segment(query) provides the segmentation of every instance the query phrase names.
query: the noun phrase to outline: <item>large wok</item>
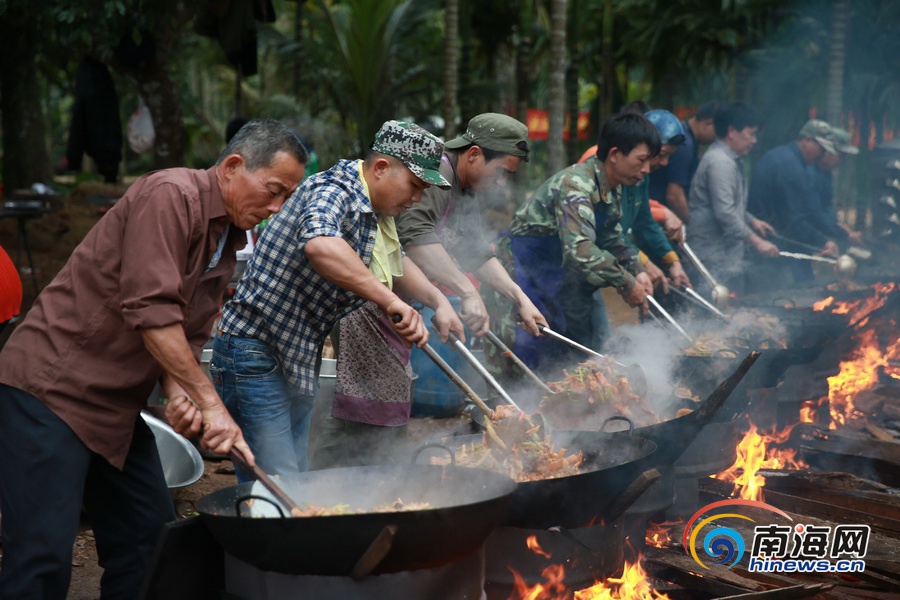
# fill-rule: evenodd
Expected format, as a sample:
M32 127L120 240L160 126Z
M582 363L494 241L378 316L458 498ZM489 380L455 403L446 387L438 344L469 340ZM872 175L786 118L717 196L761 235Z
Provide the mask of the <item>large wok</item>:
M760 352L751 352L741 362L732 375L720 384L701 404L697 409L682 416L655 424L634 428L633 435L650 440L657 445L656 462L658 466L668 466L674 464L704 427L712 419L760 356ZM599 436L608 434L592 431L563 431L555 430L554 434L559 439L568 439L578 445L588 445ZM632 435L630 431L612 432L620 441L624 441ZM559 441L564 446L565 442Z
M615 501L641 473L653 467L656 460L656 444L639 436L625 436L610 434L599 434L581 443L570 440L559 444L554 431L552 438L556 447L564 447L570 452L583 451L583 460L580 473L576 475L518 483L508 505L502 525L534 529L547 529L552 527L575 528L608 519L610 510L619 504ZM480 443L483 438L482 433L451 437L443 443L454 451L464 444Z
M245 501L255 483L250 482L219 490L200 499L196 508L212 534L229 554L260 569L293 574L350 575L357 573L361 563L374 562L365 572L384 573L434 567L457 559L477 549L500 521L516 485L510 478L484 470L424 465L392 465L330 469L280 478L279 482L297 503L329 507L340 504L368 510L373 506L402 499L403 503L428 502L433 508L420 510L313 517L251 518Z
M773 307L812 308L813 304L831 297L840 302L850 302L874 295L874 290L870 287L859 290L838 290L832 291L821 285L789 288L774 291L753 293L743 296L737 301L741 306L759 308Z

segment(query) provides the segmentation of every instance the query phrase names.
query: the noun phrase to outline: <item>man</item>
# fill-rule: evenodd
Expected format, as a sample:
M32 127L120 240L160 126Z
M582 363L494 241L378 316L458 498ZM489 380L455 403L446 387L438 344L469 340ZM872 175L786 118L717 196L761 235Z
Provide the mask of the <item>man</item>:
M485 208L485 196L501 188L528 158L527 127L510 116L494 113L483 113L472 118L463 134L446 143L440 173L452 184L449 190L431 188L424 193L422 202L399 217L397 223L401 242L408 255L428 277L443 285L460 298L462 320L476 336L483 336L491 328L488 312L475 284L465 273L470 272L514 305L523 324L534 336L539 334L538 325L548 325L543 317L525 293L511 278L492 252L482 221Z
M832 142L828 138L831 131L830 126L824 121L814 119L808 121L801 129L796 140L768 150L755 165L749 191L748 208L771 224L784 237L804 245L798 245L786 241L782 244L786 250L797 252L807 252L810 245L820 247L822 254L838 255L837 244L828 237L827 226L822 216L819 196L813 185L811 166L818 162L826 153L837 154ZM763 270L771 272L760 285L770 287L779 283L786 284L790 280L797 282L811 281L814 277L811 262L785 258L779 258Z
M254 456L197 361L236 265L235 251L245 243L245 231L279 208L301 179L306 155L295 134L275 120L252 121L228 144L214 167L208 170L168 169L141 177L87 235L57 277L48 285L0 353L0 510L2 514L3 563L0 572L0 598L65 599L71 574L72 549L83 505L90 519L104 573L101 582L102 598L136 598L163 523L176 519L153 436L139 415L158 380L169 401L193 402L202 447L223 455L234 449L253 465Z
M742 102L735 102L718 110L714 119L717 139L703 156L691 185L690 197L691 221L687 231L690 245L714 276L724 285L732 289L743 288L741 277L744 267L745 246L749 246L760 255L770 257L778 255L778 247L763 238L774 230L771 225L753 216L747 209L747 196L743 160L755 146L757 133L763 122L762 117L754 107Z
M660 151L659 133L643 115L619 114L608 119L600 130L596 158L566 168L549 178L514 215L508 238L502 241L508 267L516 281L533 300L552 328L585 345L591 345L598 324L592 308L592 293L600 287L615 286L628 306L643 307L653 285L642 267L637 255L625 240L619 222L622 215L621 186L638 184L649 171L651 158ZM517 330L513 349L529 366L552 369L562 350L556 346Z
M390 325L407 345L425 343L429 336L420 315L397 294L416 297L435 308L439 333L445 339L450 329L463 333L450 304L407 259L402 261L402 274L393 278L393 290L382 283L370 270L380 220L397 216L415 204L429 185L450 186L438 171L443 144L424 129L405 122L389 121L382 126L365 161L339 160L332 168L305 181L280 213L267 225L231 301L225 306L209 369L216 386L247 439L260 467L269 473L284 475L306 471L310 412L314 403L323 342L338 320L371 301L389 320ZM192 406L181 404L178 423L191 416ZM238 471L239 482L248 480L247 474Z
M833 143L836 153L824 153L812 170L814 188L818 193L821 211L819 215L822 220L822 231L831 237L842 242L859 245L863 243L862 232L851 229L848 225L839 224L834 206L833 176L832 171L840 165L845 154L854 155L859 154L859 149L851 144L849 132L831 125L830 131L826 138Z
M650 197L660 202L670 209L686 224L690 222L690 209L688 203L688 197L691 183L699 165L699 146L711 144L717 138L713 119L720 104L714 100L701 106L695 114L683 123L685 132L685 140L669 158L668 165L650 173Z
M639 252L642 265L655 288L660 289L664 294L668 294L668 280L666 275L655 263L663 264L667 269L669 277L676 286L691 285L678 257L660 226L652 216L650 204L650 178L645 176L637 185L624 187L622 199L623 215L620 223L624 232L631 230L635 248ZM671 157L685 140L685 129L674 114L665 110L658 109L649 111L644 115L656 128L660 136L661 146L659 153L650 160L650 173L667 165Z

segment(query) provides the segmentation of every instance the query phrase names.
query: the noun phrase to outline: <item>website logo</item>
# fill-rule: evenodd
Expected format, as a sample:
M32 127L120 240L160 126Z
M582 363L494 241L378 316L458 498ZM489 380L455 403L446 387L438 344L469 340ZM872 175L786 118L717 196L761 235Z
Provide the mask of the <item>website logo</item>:
M726 525L725 519L736 519L757 523L754 519L743 514L733 512L717 513L700 520L701 516L720 508L738 506L767 511L793 521L788 514L771 505L754 500L732 499L712 503L698 510L687 523L682 538L683 549L702 567L709 569L709 564L723 565L730 568L737 564L748 554L747 570L759 572L826 572L830 573L861 572L865 570L865 561L861 560L866 554L870 529L868 525L846 525L828 526L797 523L792 525L773 523L754 526L752 544L748 553L743 535L732 527ZM703 536L699 553L697 541L702 532Z

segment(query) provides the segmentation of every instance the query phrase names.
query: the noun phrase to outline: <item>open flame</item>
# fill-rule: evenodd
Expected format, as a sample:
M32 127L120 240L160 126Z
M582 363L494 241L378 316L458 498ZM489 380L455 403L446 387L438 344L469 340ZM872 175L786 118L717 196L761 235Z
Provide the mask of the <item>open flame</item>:
M677 539L675 542L670 535L674 528L683 526L684 521L680 519L676 521L665 521L659 524L648 520L645 536L645 544L652 547L663 548L669 547L677 544Z
M647 577L646 573L641 566L640 559L636 563L632 564L625 562L623 574L620 578L611 577L588 588L575 592L573 600L669 600L668 596L653 589Z
M793 425L779 432L759 433L757 426L751 422L750 428L737 447L737 455L734 465L714 476L718 479L735 483L732 496L739 495L741 499L762 501L764 498L762 489L765 485L765 477L757 474L760 469L801 469L808 466L797 458L797 451L792 449L779 449L774 446L788 441Z
M835 299L832 295L820 301L816 302L812 305L812 309L817 312L821 312L830 306L835 302Z
M618 578L612 577L581 590L570 590L565 583L565 570L563 565L551 565L542 570L541 574L545 581L530 587L515 569L508 567L514 578L514 588L509 600L671 600L668 596L654 590L641 564L642 557L640 554L636 563L625 562L622 576ZM526 540L527 547L533 552L550 559L551 555L541 548L536 536L529 536ZM678 523L663 523L671 526Z
M840 362L840 373L827 379L829 388L828 399L830 407L831 421L830 428L835 429L840 425L845 425L849 419L859 416L854 405L854 399L857 394L873 387L878 381L878 367L888 367L888 356L880 349L874 328L860 332L859 337L860 342L851 360ZM896 342L891 348L897 347Z
M850 314L850 324L860 328L865 325L869 316L875 311L883 307L889 295L897 289L897 283L892 282L887 284L877 283L870 287L875 291L872 296L854 301L846 302L836 301L834 297L830 296L813 304L813 311L823 311L831 306L831 312L835 314Z
M542 575L545 579L545 583L539 583L534 586L528 586L518 572L510 568L514 578L514 593L510 600L570 600L572 596L565 586L564 579L565 574L563 565L551 565L542 570Z
M537 536L533 535L526 538L526 544L529 549L533 552L542 556L548 559L552 557L550 553L546 552L540 545L537 539Z
M529 587L515 570L512 570L514 577L514 594L511 598L517 600L670 600L669 596L654 590L641 564L640 559L634 564L625 562L622 577L610 577L587 588L571 592L564 584L564 569L561 564L548 567L541 572L546 581Z

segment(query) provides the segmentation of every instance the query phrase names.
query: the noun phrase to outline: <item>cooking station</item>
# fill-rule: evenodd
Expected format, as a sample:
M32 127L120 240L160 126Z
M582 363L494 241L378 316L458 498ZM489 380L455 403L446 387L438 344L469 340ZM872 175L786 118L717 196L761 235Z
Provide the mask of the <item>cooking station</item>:
M753 599L818 597L825 600L894 598L900 591L900 383L900 289L874 262L869 280L842 281L766 296L737 298L728 315L744 309L777 321L784 339L728 340L731 347L682 357L675 367L682 385L700 396L693 410L647 426L615 418L598 431L564 429L540 419L555 443L583 456L579 474L516 482L507 476L453 464L461 448L490 438L484 416L476 409L472 434L438 438L411 464L398 468L333 469L306 474L302 481L281 481L290 496L321 506L361 502L359 492L399 483L372 501L428 502L408 511L289 518L290 509L260 491L258 483L234 486L206 496L196 505L200 515L169 530L143 598L224 598L246 600L277 598L377 598L582 600L586 598ZM717 516L710 503L761 502L806 527L866 526L870 529L864 572L797 573L752 571L746 558L729 567L706 553L704 535L683 544L689 526ZM729 524L750 550L756 526L779 521L755 508L731 507L729 513L746 512L748 520Z

